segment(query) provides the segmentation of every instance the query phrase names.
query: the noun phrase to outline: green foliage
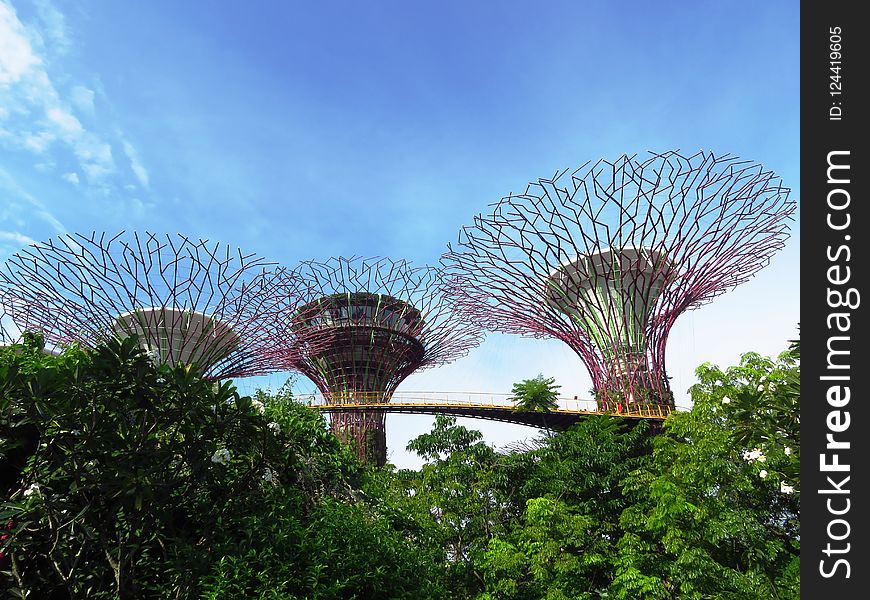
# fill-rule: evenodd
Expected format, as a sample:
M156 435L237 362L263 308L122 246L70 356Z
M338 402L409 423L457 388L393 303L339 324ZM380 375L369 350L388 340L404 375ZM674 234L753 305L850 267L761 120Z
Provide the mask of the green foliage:
M418 474L406 474L412 501L430 509L446 551L451 597L483 600L595 598L796 598L799 590L799 347L773 360L747 353L740 365L723 371L707 364L698 369L699 383L692 390L694 410L672 416L654 433L645 422L629 428L626 421L611 417L589 418L565 432L538 441L521 452L499 453L484 445L479 434L456 425L454 419L438 418L432 431L417 438L408 446L429 461Z
M273 395L258 391L252 398L240 396L230 383L206 382L192 366L155 366L132 339L110 342L90 352L72 346L57 357L44 353L40 337L26 334L24 344L0 349L0 523L9 523L0 537L0 583L18 598L199 598L323 599L474 598L478 600L585 599L797 598L799 586L799 343L775 360L747 353L739 365L723 370L708 364L699 368L692 411L672 414L661 429L608 416L588 418L569 430L541 438L521 450L497 451L451 417L438 416L432 429L407 445L427 462L417 471L365 466L329 431L319 413L294 402L288 386ZM542 376L514 385L517 410L552 411L558 386Z
M230 386L212 386L190 368L156 368L132 339L112 342L89 354L72 347L57 358L43 354L32 339L22 348L4 351L0 408L11 440L33 439L33 450L13 487L8 489L1 516L16 523L9 547L12 577L20 592L61 590L69 597L101 597L113 589L121 598L147 594L163 565L172 562L172 550L166 545L179 537L182 530L201 527L195 516L206 506L218 513L227 508L223 495L216 493L225 483L228 469L237 487L250 487L254 465L237 460L224 467L209 460L218 449L249 446L248 439L255 439L256 424L241 411L230 412L228 403L243 403Z
M296 498L276 490L259 506L248 506L235 536L223 536L215 550L221 558L204 581L203 597L209 599L240 598L262 598L336 599L351 598L394 599L443 598L436 565L426 554L407 542L402 532L388 518L359 504L327 498L305 511Z
M544 378L543 374L539 374L536 378L522 381L513 385L511 399L515 404L515 410L526 412L550 412L558 407L558 390L562 387L555 384L555 378Z
M589 533L594 524L591 518L577 513L564 502L550 498L535 498L528 501L521 525L511 537L511 542L493 538L483 559L483 567L488 586L484 597L499 599L538 598L583 599L595 597L589 590L589 568L602 562L601 554L594 549L597 540Z
M649 428L644 422L630 428L616 418L596 417L580 422L569 430L546 440L542 446L532 451L508 455L501 461L503 493L510 500L518 515L500 538L491 541L483 562L487 598L594 598L603 594L613 576L613 565L617 555L615 541L623 535L618 517L629 504L623 491L622 480L633 471L651 461Z
M489 540L502 525L501 503L494 495L491 480L498 455L492 448L483 442L481 433L456 425L456 418L438 415L432 432L420 436L408 443L408 449L431 461L424 465L419 473L401 472L407 494L432 522L432 535L436 544L446 553L443 567L456 597L470 597L479 587L480 579L477 564Z
M358 498L367 473L330 432L317 412L294 403L285 389L274 397L260 392L253 398L240 396L230 384L206 382L192 366L155 366L134 339L110 342L88 353L71 347L58 357L43 354L41 340L29 335L25 345L0 350L0 421L5 479L1 521L13 524L2 543L7 574L4 582L18 597L97 598L240 597L279 597L320 598L369 597L376 598L427 597L438 578L417 579L432 563L410 546L393 523ZM369 561L355 559L362 552Z
M800 592L797 577L799 561L799 502L797 449L799 445L798 358L793 351L782 354L776 362L752 353L744 355L740 364L724 371L709 364L698 368L699 383L691 389L694 405L692 412L675 413L665 422L665 433L656 438L653 464L632 474L626 484L634 499L623 513L621 521L628 533L619 542L621 557L611 593L617 598L797 598Z
M800 491L800 341L794 341L789 350L780 355L776 361L752 353L745 355L740 366L730 368L724 374L714 368L711 375L721 391L720 403L724 397L731 400L724 407L734 428L735 438L741 446L760 450L767 459L764 463L754 461L758 469L765 467L771 479L792 487L798 495Z

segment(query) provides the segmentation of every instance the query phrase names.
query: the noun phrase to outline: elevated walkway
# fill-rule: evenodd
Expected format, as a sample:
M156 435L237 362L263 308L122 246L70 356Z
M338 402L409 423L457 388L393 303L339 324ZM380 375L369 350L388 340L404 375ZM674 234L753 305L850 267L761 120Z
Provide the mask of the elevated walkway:
M666 405L615 404L606 407L600 406L593 400L583 400L575 398L558 398L558 408L548 412L533 412L516 410L510 394L493 394L473 392L395 392L389 402L383 402L384 393L373 392L338 398L325 399L321 394L296 396L296 400L320 411L330 413L364 411L421 414L446 414L462 417L478 418L530 426L538 428L566 429L578 421L589 416L609 414L628 419L663 420L675 409Z

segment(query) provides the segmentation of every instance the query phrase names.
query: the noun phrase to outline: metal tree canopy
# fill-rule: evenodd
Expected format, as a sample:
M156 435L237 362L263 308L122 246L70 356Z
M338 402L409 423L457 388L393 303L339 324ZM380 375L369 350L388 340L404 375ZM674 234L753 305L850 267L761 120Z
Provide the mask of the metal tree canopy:
M676 319L684 311L698 307L753 276L784 243L788 236L787 221L796 206L773 173L755 163L702 151L687 157L673 151L646 157L624 156L612 162L603 160L530 183L524 193L503 197L488 214L476 215L473 225L462 227L457 245L442 256L451 295L475 321L488 330L539 337L554 337L567 343L588 367L599 402L658 403L674 405L665 368L666 339Z
M210 366L225 358L240 345L240 336L214 316L190 310L161 307L141 308L118 315L112 327L113 332L119 337L137 335L143 348L159 357L159 362L174 365L178 363L195 363L205 366Z
M644 360L646 328L649 321L650 309L654 306L663 286L674 267L660 251L637 248L610 248L593 254L579 256L565 264L559 265L546 279L546 300L549 305L573 318L582 328L609 363L610 374L613 378L628 377L645 368Z
M304 262L295 273L305 286L304 299L298 306L294 328L298 347L291 347L287 366L303 373L312 380L330 404L380 404L388 402L399 384L413 372L451 361L463 355L480 341L479 329L453 311L442 292L440 271L433 267L412 267L409 263L382 258L336 258L323 262ZM354 444L362 459L382 464L387 460L383 411L362 411L331 414L331 427L336 434Z
M283 305L294 300L285 274L278 283L264 259L204 240L194 241L183 236L159 236L151 233L126 235L122 233L109 238L105 234L69 235L34 245L11 257L0 271L0 303L20 330L42 331L47 343L57 346L75 342L89 348L111 336L137 335L141 346L162 363L196 363L209 378L240 377L276 371L282 367L276 357L286 355L287 334L283 323L274 318L279 297Z
M299 333L307 333L309 338L318 335L329 336L330 342L319 352L308 355L313 379L319 379L337 403L353 401L356 393L376 391L386 401L399 382L412 372L424 357L425 351L423 345L416 337L422 330L423 322L420 312L407 303L387 295L360 292L325 296L303 306L301 310L311 315L299 323Z

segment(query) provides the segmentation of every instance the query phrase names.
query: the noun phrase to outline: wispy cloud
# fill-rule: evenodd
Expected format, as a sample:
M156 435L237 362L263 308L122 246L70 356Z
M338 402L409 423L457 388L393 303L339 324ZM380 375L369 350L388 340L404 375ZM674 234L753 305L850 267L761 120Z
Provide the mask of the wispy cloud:
M67 111L55 106L47 109L46 114L47 119L56 126L59 133L64 136L73 140L81 135L85 131L77 118Z
M0 241L10 241L18 244L24 247L38 243L31 238L18 232L0 231Z
M30 237L18 231L10 231L0 230L0 261L4 261L11 256L26 247L38 243ZM2 306L0 306L0 312L2 312Z
M95 180L113 172L114 168L110 144L85 128L68 103L63 101L46 68L46 60L36 52L33 39L38 47L48 48L44 35L50 42L54 52L68 44L63 16L47 2L37 2L37 10L43 25L43 33L34 28L25 27L10 4L0 1L0 105L17 107L1 115L3 128L7 133L3 138L7 144L20 147L35 154L47 153L57 143L70 149L79 162L83 172ZM72 100L80 105L86 100L82 91L73 91Z
M23 248L36 243L32 235L43 236L46 230L56 234L65 234L67 230L58 218L39 199L22 188L9 173L0 168L0 238L0 262L2 262Z
M21 24L12 8L0 1L0 86L8 86L19 81L33 68L40 64L40 60L34 53Z
M71 90L70 95L70 99L74 107L80 111L88 115L93 115L95 111L95 107L94 103L95 95L94 91L82 85L76 85Z
M33 0L36 16L33 22L23 23L12 6L5 0L0 0L0 145L27 152L40 158L38 164L49 167L66 164L68 156L78 163L78 170L95 189L104 192L111 188L123 190L125 182L116 179L133 178L143 189L149 186L148 173L133 144L118 133L116 128L98 127L95 101L97 94L92 87L76 80L72 70L61 68L59 57L72 52L66 18L47 0ZM119 172L113 149L121 149L128 160L130 171Z
M147 189L149 185L149 177L147 171L140 161L138 153L134 147L128 141L124 140L123 143L123 149L130 162L131 169L142 187Z
M41 29L46 39L44 41L51 45L55 52L65 52L70 48L71 44L65 17L62 13L58 10L47 0L33 0L37 15L41 23Z
M0 215L0 222L10 222L16 224L16 227L21 228L25 226L24 216L36 218L45 224L56 233L63 234L68 231L63 224L46 206L43 202L22 188L8 172L0 168L0 187L4 201Z

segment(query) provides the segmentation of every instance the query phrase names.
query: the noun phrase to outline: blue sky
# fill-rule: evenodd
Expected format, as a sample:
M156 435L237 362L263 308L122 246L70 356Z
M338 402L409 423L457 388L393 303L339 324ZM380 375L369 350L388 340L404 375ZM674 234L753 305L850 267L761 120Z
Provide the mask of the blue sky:
M526 182L590 160L649 150L711 150L756 160L776 172L799 200L799 7L797 2L458 2L166 2L81 3L41 0L0 0L0 260L30 243L68 232L144 230L185 234L225 242L293 267L300 260L338 255L383 255L434 264L462 225L506 193L523 189ZM745 350L777 354L796 333L799 305L797 221L789 244L757 278L681 319L673 333L667 359L678 401L686 404L695 366L706 361L732 365ZM452 365L410 377L401 389L509 391L512 382L542 373L555 376L567 395L586 395L590 380L575 355L560 343L492 335L481 347ZM396 415L388 421L391 459L402 467L417 464L401 450L408 439L428 429L430 418ZM527 428L477 423L495 445L528 436ZM279 386L284 376L275 375L265 384Z

